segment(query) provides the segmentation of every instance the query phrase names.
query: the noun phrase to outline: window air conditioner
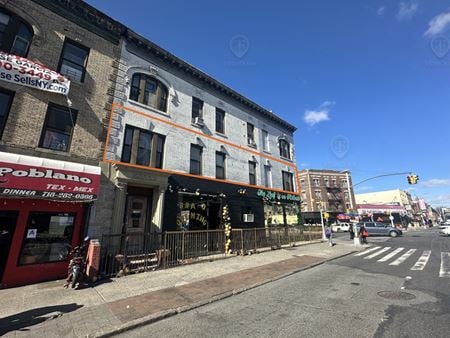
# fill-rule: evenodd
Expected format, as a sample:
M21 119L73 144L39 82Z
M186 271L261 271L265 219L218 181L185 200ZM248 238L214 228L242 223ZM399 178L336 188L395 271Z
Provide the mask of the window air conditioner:
M254 214L243 214L243 221L246 222L254 222Z
M204 122L203 118L199 117L195 117L194 120L194 124L201 126L204 126Z

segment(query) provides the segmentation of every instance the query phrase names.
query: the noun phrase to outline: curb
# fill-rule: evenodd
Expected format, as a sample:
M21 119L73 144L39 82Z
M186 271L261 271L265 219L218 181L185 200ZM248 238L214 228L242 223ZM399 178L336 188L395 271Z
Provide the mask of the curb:
M238 289L230 291L211 297L208 299L177 308L164 311L137 319L124 324L107 331L87 335L88 338L101 338L112 337L118 334L138 328L176 315L185 312L219 301L264 285L290 276L323 264L352 254L359 250L353 250L347 253L308 265L269 279L262 282Z

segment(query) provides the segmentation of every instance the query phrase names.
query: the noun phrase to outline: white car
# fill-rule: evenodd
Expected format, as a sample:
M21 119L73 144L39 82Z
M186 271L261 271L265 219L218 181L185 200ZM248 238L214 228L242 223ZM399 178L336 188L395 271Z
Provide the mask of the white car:
M444 226L440 226L440 227L439 229L441 230L438 232L442 235L450 236L450 225L442 225Z
M332 231L335 232L348 232L350 227L350 223L337 223L332 225Z

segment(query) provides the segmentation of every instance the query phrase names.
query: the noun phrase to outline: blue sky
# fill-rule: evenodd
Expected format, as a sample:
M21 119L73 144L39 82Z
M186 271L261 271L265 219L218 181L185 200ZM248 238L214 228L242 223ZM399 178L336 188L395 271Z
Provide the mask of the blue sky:
M299 168L351 169L355 183L374 175L395 172L411 171L420 175L420 183L413 187L408 185L405 176L401 176L374 180L358 186L357 193L397 188L411 189L411 193L425 198L434 205L450 205L450 1L438 0L346 0L258 1L240 1L232 0L224 2L202 1L126 1L126 8L123 1L87 0L90 4L123 23L149 39L282 117L298 127L295 137L296 155Z

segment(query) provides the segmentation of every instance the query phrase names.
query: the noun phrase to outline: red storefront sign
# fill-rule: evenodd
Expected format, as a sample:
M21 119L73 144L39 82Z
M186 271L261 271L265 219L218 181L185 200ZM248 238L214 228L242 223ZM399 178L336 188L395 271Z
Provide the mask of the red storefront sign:
M59 161L15 154L5 153L0 152L0 197L18 197L41 198L61 200L84 201L96 200L100 183L100 167L84 165L70 162Z

